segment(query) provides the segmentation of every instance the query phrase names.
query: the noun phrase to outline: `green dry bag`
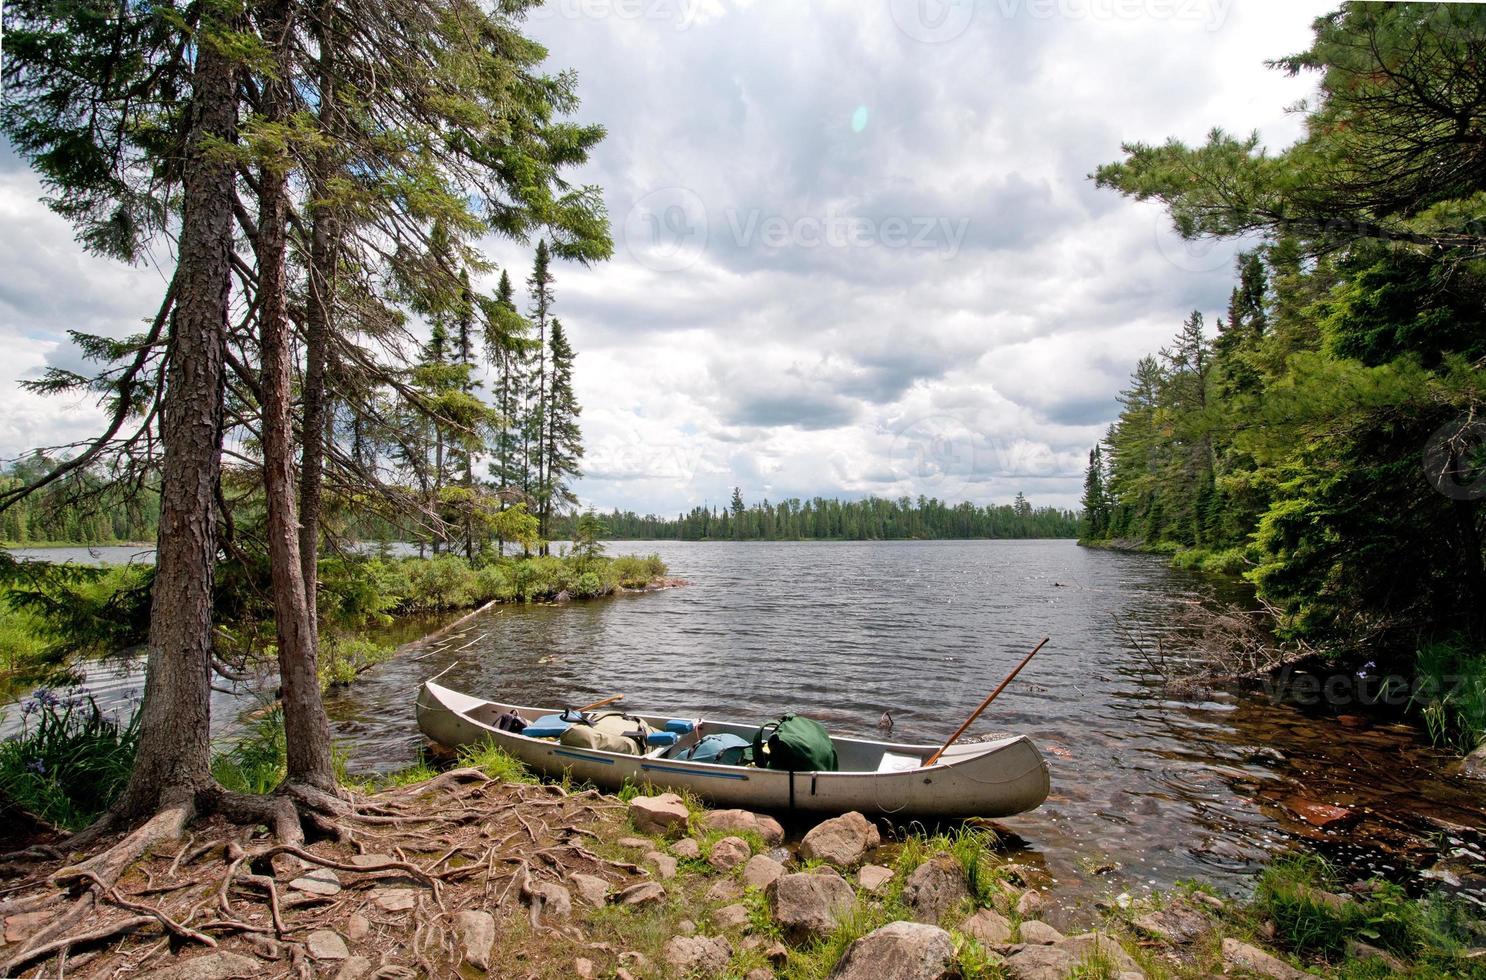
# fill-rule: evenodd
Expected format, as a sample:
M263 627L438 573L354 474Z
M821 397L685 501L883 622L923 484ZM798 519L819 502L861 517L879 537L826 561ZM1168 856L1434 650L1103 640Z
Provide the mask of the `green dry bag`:
M836 750L825 728L814 720L790 714L762 726L755 734L753 740L755 765L764 768L803 772L835 772L838 767Z

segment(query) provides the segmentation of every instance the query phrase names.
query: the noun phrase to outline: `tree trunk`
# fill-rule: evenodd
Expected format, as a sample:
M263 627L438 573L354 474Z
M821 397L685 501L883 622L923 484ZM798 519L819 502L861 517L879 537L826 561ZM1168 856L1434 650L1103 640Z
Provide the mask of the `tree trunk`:
M210 782L209 702L213 630L213 591L223 406L223 360L231 276L234 163L208 151L208 140L236 141L237 68L231 59L212 44L201 44L193 77L192 126L183 179L183 204L177 276L179 286L162 407L161 440L163 451L160 519L150 626L148 664L137 754L128 785L113 810L124 819L151 814L167 805L187 803Z
M325 441L328 437L329 416L327 411L326 378L328 340L333 322L335 278L340 230L337 212L329 201L334 159L329 149L321 149L315 156L310 190L311 236L309 248L308 293L305 323L306 368L303 389L303 452L301 465L300 546L303 580L312 626L318 630L318 558ZM317 27L320 49L320 131L333 140L338 129L334 62L335 42L331 3L321 6Z
M287 754L287 780L329 790L335 787L328 720L321 699L317 667L317 636L309 608L300 546L292 410L292 356L286 294L287 207L287 161L269 160L261 169L257 244L260 351L262 362L262 428L268 543ZM281 54L278 79L269 79L264 86L263 107L267 120L281 123L287 114L289 69L286 48L290 29L288 4L280 1L264 12L264 33Z

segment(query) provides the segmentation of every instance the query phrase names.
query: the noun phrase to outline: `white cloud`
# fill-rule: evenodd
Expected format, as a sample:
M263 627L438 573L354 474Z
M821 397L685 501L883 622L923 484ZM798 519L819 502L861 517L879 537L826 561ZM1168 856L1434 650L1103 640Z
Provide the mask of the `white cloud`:
M944 22L932 30L911 18L929 6L905 0L553 0L531 26L558 66L578 70L584 120L604 123L611 133L577 179L603 186L616 228L617 258L595 269L557 268L558 310L579 353L576 374L588 448L582 496L597 505L670 513L704 501L722 504L736 483L749 499L820 493L930 494L992 503L1024 490L1036 502L1075 506L1086 452L1116 412L1115 397L1138 357L1161 346L1193 306L1217 315L1229 290L1232 247L1194 252L1173 238L1159 209L1094 189L1086 176L1128 140L1200 139L1210 126L1259 130L1273 146L1295 138L1300 122L1283 108L1309 92L1310 80L1285 78L1262 63L1306 46L1310 20L1332 4L1232 4L1215 0L943 0ZM69 327L124 333L149 314L161 288L156 272L122 269L80 255L64 225L37 203L34 179L0 169L0 260L8 263L0 300L0 339L21 353L4 366L16 379L40 366ZM79 431L90 415L18 394L13 391L0 430L0 455ZM524 281L530 249L492 241L491 254Z

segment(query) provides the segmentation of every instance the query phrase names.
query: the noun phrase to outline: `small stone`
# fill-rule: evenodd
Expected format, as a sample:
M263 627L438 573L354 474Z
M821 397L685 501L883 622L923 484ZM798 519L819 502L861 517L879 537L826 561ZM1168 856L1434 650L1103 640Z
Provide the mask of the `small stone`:
M482 971L488 971L490 967L490 956L495 938L495 921L492 915L486 911L466 910L459 912L455 919L455 933L461 943L463 960Z
M953 942L949 934L936 926L912 922L900 921L888 924L852 942L830 975L831 980L943 980L960 975L955 968Z
M385 854L360 854L352 857L349 863L361 868L370 867L374 867L391 863L397 860L393 856Z
M606 880L596 876L576 873L571 875L569 879L580 900L593 907L603 907L606 903L611 888Z
M727 837L718 841L714 846L708 858L708 863L720 871L729 871L750 859L751 849L746 841L739 837Z
M333 896L342 890L339 878L333 869L319 868L291 881L289 887L296 890L310 894L325 896Z
M776 976L773 970L763 967L758 967L745 974L743 980L772 980Z
M675 842L670 849L675 857L686 860L698 860L701 856L700 844L694 839L688 837Z
M216 951L171 965L144 975L143 980L245 980L261 977L265 968L259 961L236 953Z
M559 918L564 918L570 915L572 910L571 894L562 885L546 881L532 881L523 890L523 895L533 907L540 907L541 915Z
M782 825L771 817L739 809L725 809L706 812L701 819L703 826L710 830L725 830L744 833L749 832L757 833L768 845L776 845L782 843L785 837Z
M1010 942L1013 930L1010 922L1003 916L991 909L982 909L965 920L959 930L986 946L1000 945Z
M936 925L941 917L969 896L963 868L955 858L947 854L938 854L921 864L909 874L903 889L903 899L917 921Z
M283 958L284 952L280 943L268 936L260 934L247 934L244 938L245 943L251 948L253 953L260 958L269 961L277 961Z
M859 886L870 893L875 893L895 877L892 869L879 865L869 864L863 866L859 871L857 877Z
M1383 950L1361 941L1353 939L1347 942L1346 952L1349 959L1361 961L1377 959L1393 973L1403 975L1407 973L1407 966L1397 957Z
M306 940L306 947L311 957L317 960L344 960L350 955L345 941L337 932L327 929L311 931Z
M641 882L619 891L614 897L614 901L621 906L630 907L640 907L664 903L666 896L665 888L657 882Z
M372 973L374 966L371 960L366 957L358 955L353 955L345 960L335 975L335 980L361 980Z
M1133 921L1135 928L1155 938L1174 944L1188 944L1207 934L1211 925L1207 917L1182 899L1176 899L1165 908L1143 915Z
M1338 827L1357 819L1359 814L1351 810L1295 796L1280 801L1283 806L1312 826L1323 829Z
M677 936L667 941L662 954L666 964L672 968L677 976L697 974L712 976L719 975L725 971L732 956L732 947L726 939L721 937Z
M644 856L644 860L654 865L660 878L664 880L669 880L675 877L678 867L678 863L676 858L658 851L652 851Z
M1225 938L1222 943L1222 954L1225 963L1232 967L1278 980L1306 980L1312 976L1298 970L1274 956L1255 947L1232 938Z
M785 874L770 885L766 893L772 906L775 920L787 935L800 939L825 936L833 930L854 906L855 896L851 886L839 876L804 874Z
M743 884L734 878L729 877L718 880L707 890L706 897L709 902L725 904L739 900L743 898L745 889Z
M810 830L801 841L800 856L805 861L821 861L845 869L859 864L868 851L880 845L881 839L877 828L860 813L854 811L821 823Z
M650 968L650 960L644 954L634 951L628 951L620 954L619 959L621 964L643 972Z
M1015 907L1019 918L1026 919L1036 919L1042 914L1045 903L1041 893L1035 889L1028 889L1017 898Z
M697 930L696 923L689 919L682 919L676 924L676 928L679 933L686 936L690 936L695 934Z
M628 836L620 838L617 842L618 845L626 848L637 849L648 849L654 846L653 842L646 838Z
M1010 953L1006 958L1005 969L1014 980L1062 980L1072 974L1080 961L1067 951L1053 946L1024 945Z
M580 957L574 960L574 975L581 980L594 980L597 976L597 971L595 965L592 960Z
M741 928L747 924L749 917L749 913L746 906L739 904L734 904L718 909L712 913L712 920L721 928L726 929Z
M47 912L32 912L9 916L4 921L4 938L6 943L19 943L27 940L49 922L52 916Z
M370 922L366 917L358 913L352 913L347 919L345 925L347 937L350 941L358 942L366 938L370 930Z
M642 833L661 834L684 831L691 816L680 796L673 793L665 793L657 796L647 796L635 797L629 804L629 817L635 828Z
M390 888L386 889L375 889L372 893L372 898L375 904L385 911L394 912L409 911L415 907L417 899L417 890L408 888Z
M1020 942L1031 945L1053 945L1062 941L1065 937L1061 932L1049 925L1038 920L1029 920L1021 923L1020 930Z
M786 871L784 865L765 854L759 854L750 858L744 866L743 875L743 880L745 887L764 890Z

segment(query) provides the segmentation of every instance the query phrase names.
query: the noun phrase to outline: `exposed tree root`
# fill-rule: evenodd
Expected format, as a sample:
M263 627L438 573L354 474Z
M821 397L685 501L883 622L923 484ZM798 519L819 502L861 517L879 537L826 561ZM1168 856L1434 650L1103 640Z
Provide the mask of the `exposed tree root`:
M324 928L342 932L353 913L376 927L364 954L381 961L379 976L452 974L460 956L454 917L468 907L496 910L518 897L531 906L531 922L545 931L539 877L560 882L575 870L619 880L645 871L634 865L602 858L578 843L614 804L591 792L571 794L557 786L499 784L477 769L458 769L419 784L364 797L343 796L308 786L291 786L270 797L242 797L213 788L160 811L131 832L111 842L93 833L97 851L72 864L60 852L28 854L11 872L0 868L0 918L28 914L37 925L19 945L5 947L0 976L57 975L100 978L131 974L173 952L187 957L192 949L230 949L264 958L266 976L314 976L307 937Z

